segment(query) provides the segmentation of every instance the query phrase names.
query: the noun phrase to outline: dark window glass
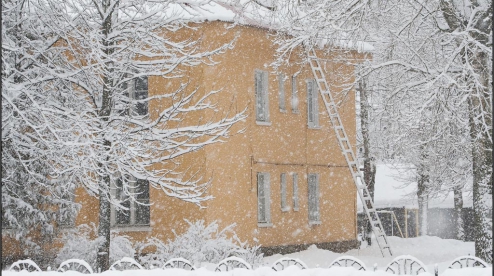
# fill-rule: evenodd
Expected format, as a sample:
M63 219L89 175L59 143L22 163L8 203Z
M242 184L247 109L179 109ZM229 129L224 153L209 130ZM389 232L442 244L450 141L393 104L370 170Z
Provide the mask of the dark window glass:
M124 193L122 182L121 178L120 180L119 178L116 183L117 192L116 194L117 198L122 202L120 204L128 210L125 210L121 208L117 208L116 211L116 224L121 225L128 225L131 223L130 218L130 202L128 197L129 196Z
M1 217L2 223L2 228L10 228L11 226L6 217L5 211L2 207L2 219Z
M135 99L138 100L144 100L148 98L148 78L146 77L140 77L142 78L137 78L135 81ZM142 101L144 102L140 102L136 103L136 111L138 115L144 115L148 114L148 101Z
M143 180L139 179L136 183L135 193L137 202L133 204L135 204L135 223L142 225L149 225L150 221L150 215L149 196L149 180Z
M144 90L148 90L148 78L146 77L138 77L140 78L136 78L135 83L135 90L137 91Z

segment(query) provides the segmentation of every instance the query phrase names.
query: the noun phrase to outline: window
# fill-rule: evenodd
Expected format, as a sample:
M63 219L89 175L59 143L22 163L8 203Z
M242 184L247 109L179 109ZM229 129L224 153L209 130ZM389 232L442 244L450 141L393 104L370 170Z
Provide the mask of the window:
M148 101L146 100L148 97L148 77L146 76L144 77L140 77L125 83L121 84L122 94L122 100L116 102L115 107L116 112L122 116L126 116L130 115L137 116L144 116L148 114Z
M281 210L284 211L289 211L289 207L287 203L287 190L286 177L286 173L281 173L280 178L280 182L281 200Z
M318 224L320 223L319 200L319 178L318 174L309 174L308 177L308 203L309 223L312 224Z
M2 216L1 221L2 225L2 229L8 229L12 228L12 226L9 219L8 218L6 212L6 207L4 206L2 206Z
M281 112L286 112L285 97L285 92L284 88L285 76L282 72L278 75L279 89L279 107Z
M263 225L268 225L271 223L270 212L270 177L269 173L261 173L261 172L257 174L258 190L258 224L262 226Z
M296 173L294 173L292 177L293 179L293 207L294 211L299 211L299 206L298 189L298 174Z
M308 80L307 83L307 99L308 121L308 127L311 128L315 128L319 127L318 114L318 91L316 82L313 80Z
M144 77L140 77L135 79L134 86L134 99L137 100L134 111L138 115L147 115L148 113L148 101L146 100L148 97L148 77L146 76ZM143 100L145 101L140 101Z
M299 103L297 91L297 79L296 75L293 75L291 79L291 85L292 89L291 102L292 113L299 113L298 106Z
M74 195L75 190L71 190L61 196L61 197L64 202L60 203L59 206L58 215L59 217L58 222L58 226L63 227L74 227L75 225L76 214L74 214L71 210L70 206L74 204L75 198L75 193Z
M149 188L149 181L145 180L139 179L134 182L129 182L129 188L123 187L122 180L120 177L115 184L115 195L118 200L120 200L120 204L123 208L114 209L114 225L121 226L148 226L150 223ZM133 196L135 200L130 197Z
M256 103L256 120L259 122L269 122L269 110L268 87L268 74L266 71L256 70L255 77L255 81Z

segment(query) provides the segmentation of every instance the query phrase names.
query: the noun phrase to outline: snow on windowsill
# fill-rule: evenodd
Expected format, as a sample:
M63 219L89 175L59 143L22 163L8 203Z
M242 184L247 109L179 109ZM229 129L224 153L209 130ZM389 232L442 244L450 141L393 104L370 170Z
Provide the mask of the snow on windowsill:
M308 126L308 129L319 130L323 128L320 126Z
M260 126L271 126L272 124L273 123L269 122L256 121L256 124Z
M112 226L111 232L150 232L152 231L152 227L150 226L141 225L139 226Z

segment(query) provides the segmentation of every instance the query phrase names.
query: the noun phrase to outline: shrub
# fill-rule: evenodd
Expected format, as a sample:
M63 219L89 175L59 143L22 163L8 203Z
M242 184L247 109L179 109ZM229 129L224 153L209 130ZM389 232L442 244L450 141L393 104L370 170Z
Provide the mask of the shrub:
M97 238L95 239L90 238L96 236L97 228L93 223L90 225L83 224L65 233L62 239L64 246L57 255L55 261L58 266L62 262L69 259L81 259L87 262L94 268L96 267L96 257L98 245L101 240ZM130 257L134 258L135 252L136 252L127 236L119 236L112 233L110 247L110 264L124 257Z
M178 235L173 231L176 237L173 241L168 240L167 244L156 238L150 238L144 243L139 246L138 253L142 252L147 247L156 247L155 252L145 255L139 254L139 260L143 266L148 267L152 266L161 268L168 259L180 257L186 259L196 266L200 266L201 262L217 263L230 256L235 256L243 258L252 265L256 267L262 262L262 254L258 253L259 246L250 247L240 241L233 230L235 224L230 225L219 232L218 225L216 221L206 226L204 221L200 220L193 223L185 219L189 226L188 230L183 235Z

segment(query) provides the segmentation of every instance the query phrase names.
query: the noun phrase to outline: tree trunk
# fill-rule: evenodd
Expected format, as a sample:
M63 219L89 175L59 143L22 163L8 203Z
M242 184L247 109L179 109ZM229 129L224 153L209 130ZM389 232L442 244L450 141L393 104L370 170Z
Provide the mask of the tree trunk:
M98 248L97 263L97 271L102 272L108 270L110 266L109 260L110 254L110 238L111 216L110 188L111 180L110 176L106 174L108 170L102 169L103 175L101 178L99 190L99 200L100 204L99 213L98 238L100 241ZM103 82L102 97L102 104L98 114L101 121L102 128L105 128L110 116L113 105L112 97L114 86L113 77L114 67L113 62L110 57L105 63L104 75L102 77ZM102 0L102 7L105 12L106 17L102 18L103 22L102 29L103 38L101 42L104 46L103 51L107 57L113 56L115 42L110 36L112 29L113 12L115 11L116 6L111 10L111 3L107 0ZM111 142L104 138L103 146L105 153L111 149ZM101 167L105 164L99 164Z
M492 262L492 219L488 218L488 212L487 207L492 199L492 142L489 137L487 131L482 128L486 127L490 127L492 123L492 107L489 100L492 96L489 93L489 72L487 68L487 55L483 53L478 53L477 58L473 64L476 72L480 72L483 88L471 93L469 102L470 110L470 132L472 141L473 177L473 194L474 226L475 256L480 258L490 263ZM478 122L478 117L485 116L485 122Z
M108 189L105 187L108 187L110 180L109 176L105 176L100 183L99 206L99 213L98 236L99 242L98 246L97 259L97 271L100 272L108 270L110 266L109 260L110 250L110 228L111 224L110 219L111 219L110 214L111 214L110 209L111 208L107 193Z
M368 118L370 105L369 105L367 92L364 81L359 82L360 102L360 111L361 127L363 143L363 159L364 171L363 175L365 184L369 192L369 193L373 203L374 201L375 181L376 167L370 153L370 143L369 126L369 122ZM369 246L371 245L372 226L370 222L367 217L366 222L366 239ZM373 206L368 206L366 207L370 208Z
M453 190L454 194L454 219L456 230L456 238L463 241L465 239L464 230L463 220L462 216L463 202L462 195L462 191L460 187L457 187Z
M427 180L427 176L421 175L419 175L418 188L417 194L419 210L419 218L420 222L419 235L422 236L427 235L428 228L427 221L428 205Z
M417 170L418 175L417 188L417 195L419 211L419 235L422 236L427 235L428 226L427 223L428 201L429 191L429 177L427 161L428 157L427 147L425 145L421 145L420 149L421 153L420 163Z

